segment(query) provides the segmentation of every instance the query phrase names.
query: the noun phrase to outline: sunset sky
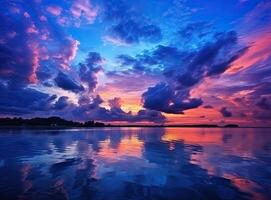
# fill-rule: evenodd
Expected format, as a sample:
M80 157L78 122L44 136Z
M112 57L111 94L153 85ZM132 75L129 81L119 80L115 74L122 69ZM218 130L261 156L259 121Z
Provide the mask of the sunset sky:
M50 0L1 0L0 5L0 117L40 117L59 116L66 119L79 121L94 120L117 124L222 124L234 123L244 126L271 126L271 0L229 0L225 1L213 0L101 0L79 0L75 1L63 0L54 1Z

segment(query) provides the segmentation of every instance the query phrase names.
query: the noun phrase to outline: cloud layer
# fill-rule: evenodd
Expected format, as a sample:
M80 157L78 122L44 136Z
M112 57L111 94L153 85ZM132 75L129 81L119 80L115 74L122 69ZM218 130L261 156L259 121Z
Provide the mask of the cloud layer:
M221 2L222 8L227 7L227 13L213 2L199 2L199 5L193 5L188 1L118 1L112 0L96 1L92 0L64 1L30 1L26 4L19 1L9 1L5 0L0 3L0 116L24 116L28 117L57 115L76 120L99 120L114 123L184 123L193 124L196 120L200 123L231 123L268 125L271 118L271 69L271 39L270 34L271 16L269 12L271 5L268 1L238 2Z

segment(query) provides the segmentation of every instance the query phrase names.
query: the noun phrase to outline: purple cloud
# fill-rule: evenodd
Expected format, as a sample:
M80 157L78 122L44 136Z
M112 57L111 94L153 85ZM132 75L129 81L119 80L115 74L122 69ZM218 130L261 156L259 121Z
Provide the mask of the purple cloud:
M84 91L84 87L78 83L77 83L68 76L69 75L62 73L64 72L59 72L57 76L54 80L57 86L65 90L71 91L76 93Z
M91 120L96 119L94 120L111 121L119 121L136 122L147 121L157 123L164 123L166 120L165 116L163 116L160 112L156 111L148 110L141 110L137 112L139 113L133 114L130 112L126 112L122 110L121 106L121 102L120 98L114 98L110 100L109 101L110 109L101 106L101 103L103 103L103 101L100 96L97 96L92 99L85 97L79 101L79 106L77 107L72 111L73 115L79 117L84 120Z
M226 109L228 108L224 107L220 109L220 113L221 113L223 117L232 117L232 113L228 110Z

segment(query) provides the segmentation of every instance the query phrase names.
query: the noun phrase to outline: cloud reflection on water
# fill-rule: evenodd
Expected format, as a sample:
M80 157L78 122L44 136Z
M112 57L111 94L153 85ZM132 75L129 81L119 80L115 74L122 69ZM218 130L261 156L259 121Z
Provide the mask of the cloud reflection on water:
M2 178L0 182L0 194L5 199L150 199L188 199L244 199L248 198L267 199L271 196L270 192L271 182L267 177L271 177L270 163L271 159L270 152L271 137L268 133L270 129L217 129L181 128L114 128L112 129L69 130L49 131L22 130L20 134L13 134L19 130L9 131L1 130L0 138L0 174Z

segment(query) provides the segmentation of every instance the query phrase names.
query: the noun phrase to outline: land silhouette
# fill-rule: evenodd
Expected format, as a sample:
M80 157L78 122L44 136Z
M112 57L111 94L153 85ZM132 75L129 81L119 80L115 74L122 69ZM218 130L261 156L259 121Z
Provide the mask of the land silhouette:
M59 117L57 117L53 116L55 117L43 118L38 117L29 119L17 118L18 117L12 118L0 118L0 126L4 127L8 126L9 127L100 127L111 126L100 122L96 122L92 120L84 122L79 122L66 120Z
M52 117L45 118L37 117L29 119L24 119L20 117L8 118L0 118L0 127L34 127L32 128L39 127L43 127L62 128L83 127L201 127L205 128L226 127L231 128L240 127L236 124L227 124L224 126L219 126L216 124L203 124L181 125L183 124L177 125L156 124L154 125L151 124L147 125L132 124L122 125L117 125L107 124L100 122L92 120L91 120L84 122L71 121L63 119L59 117L54 116Z

